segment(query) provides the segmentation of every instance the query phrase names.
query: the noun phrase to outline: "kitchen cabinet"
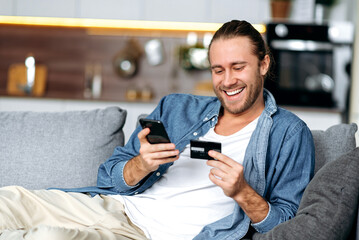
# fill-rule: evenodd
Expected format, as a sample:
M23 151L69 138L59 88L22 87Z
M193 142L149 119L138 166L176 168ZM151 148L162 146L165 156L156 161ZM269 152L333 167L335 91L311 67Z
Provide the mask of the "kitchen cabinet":
M46 90L42 96L46 99L56 98L69 99L91 99L88 92L95 89L94 79L100 79L94 76L101 76L101 96L94 96L97 100L122 102L127 100L136 101L148 101L155 102L165 95L176 92L183 93L191 93L198 81L208 81L211 77L209 71L187 71L181 68L178 62L178 48L186 44L185 38L167 36L161 37L164 61L159 65L155 66L149 63L147 56L143 53L136 63L137 68L134 75L130 78L120 75L117 60L128 57L124 50L133 53L136 47L129 47L128 43L132 43L142 51L150 40L154 39L150 36L129 37L125 35L110 35L92 34L85 28L50 27L24 26L5 26L0 28L0 85L0 95L10 96L11 92L7 90L11 79L19 79L21 83L26 82L26 74L20 74L19 78L9 77L9 70L14 65L23 64L26 57L31 53L35 58L36 64L46 66L47 70L46 81ZM136 92L136 98L129 97L129 92Z
M9 0L10 2L14 2L15 10L17 12L13 15L24 16L30 16L53 17L65 17L70 18L76 16L77 1L69 0L64 0L60 1L54 0L14 0L16 1Z
M77 0L77 11L75 17L85 18L106 19L115 19L138 20L144 20L144 9L146 5L146 0L130 0L132 1L124 0L106 0L106 2L95 0Z
M134 0L130 1L122 0L108 0L105 2L94 0L66 0L62 1L50 0L0 0L0 15L56 17L108 19L145 20L198 22L225 22L234 19L244 19L254 23L265 23L271 20L269 0L185 0L180 1L170 0ZM331 9L330 20L341 21L354 21L356 15L353 6L356 0L341 0ZM303 12L302 8L297 7L303 2L313 1L311 0L294 0L290 20L299 21L307 21L308 17L302 20Z
M200 22L208 22L210 15L209 8L211 4L211 1L205 0L195 0L197 1L189 0L175 1L151 0L146 2L144 6L144 14L145 20L171 21L177 21Z
M11 15L13 12L13 2L9 0L0 0L0 15Z
M270 11L270 5L269 0L246 0L234 1L212 0L210 7L210 17L209 21L214 22L223 23L233 19L245 20L251 23L266 23L271 20Z
M6 11L4 9L2 15L27 16L56 17L83 18L108 19L143 20L158 21L200 22L225 22L234 19L245 19L253 23L261 23L266 22L270 19L269 10L269 0L243 0L239 1L235 0L186 0L178 1L170 0L166 1L162 0L149 0L151 1L139 0L128 1L124 0L107 0L105 4L103 2L95 0L66 0L62 1L50 0L12 0L0 0L5 2L9 6Z

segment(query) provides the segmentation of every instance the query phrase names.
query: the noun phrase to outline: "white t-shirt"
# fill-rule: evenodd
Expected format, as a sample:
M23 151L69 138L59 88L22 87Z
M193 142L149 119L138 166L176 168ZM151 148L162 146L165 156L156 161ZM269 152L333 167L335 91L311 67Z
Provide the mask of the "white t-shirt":
M210 167L206 165L206 160L190 158L190 146L188 145L180 155L179 159L171 166L161 179L143 193L132 196L126 196L114 195L113 197L121 201L125 206L125 210L131 221L142 229L148 238L155 240L167 240L192 239L206 225L216 221L232 213L236 202L231 198L225 196L221 188L211 182L209 176ZM227 136L223 136L216 134L213 128L204 136L198 139L206 141L216 141L222 143L222 153L240 163L243 162L245 152L251 136L257 124L258 118L244 128L234 134Z

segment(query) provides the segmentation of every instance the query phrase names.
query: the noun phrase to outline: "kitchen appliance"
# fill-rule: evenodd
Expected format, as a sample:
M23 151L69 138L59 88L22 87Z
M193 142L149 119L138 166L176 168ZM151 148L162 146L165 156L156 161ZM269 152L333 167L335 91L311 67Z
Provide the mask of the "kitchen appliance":
M352 46L354 35L354 29L352 24L346 23L329 23L325 25L284 23L271 23L267 25L267 33L266 38L269 46L272 52L275 64L273 70L273 78L266 81L265 87L273 93L279 105L284 105L318 107L334 109L338 110L342 112L347 110L347 105L350 81L350 66L352 59Z
M164 49L162 41L158 39L152 39L148 41L147 41L144 48L145 48L145 51L148 62L151 66L157 66L163 63L164 59Z
M137 39L132 38L128 40L125 46L114 58L113 62L114 68L117 74L121 77L127 79L133 78L138 72L140 59L143 53L143 51L142 47L138 41Z

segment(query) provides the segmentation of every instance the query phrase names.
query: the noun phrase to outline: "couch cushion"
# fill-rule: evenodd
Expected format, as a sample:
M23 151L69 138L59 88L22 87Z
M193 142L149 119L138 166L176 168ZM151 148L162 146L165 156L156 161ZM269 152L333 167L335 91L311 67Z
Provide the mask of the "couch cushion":
M341 124L335 125L329 128L325 131L319 130L312 130L313 137L315 146L315 173L325 164L338 158L344 154L352 150L356 147L355 133L357 130L357 125L353 123L351 124Z
M353 231L353 237L355 234L356 238L354 239L359 240L359 204L358 207L357 219L356 222L357 220L356 231ZM352 227L355 228L355 226Z
M272 239L319 239L328 240L347 239L354 222L357 215L357 211L359 194L359 148L358 148L327 164L320 169L309 184L304 193L296 217L279 225L267 233L263 234L255 233L253 239L257 240Z
M49 112L0 112L0 186L15 185L20 185L30 189L37 189L53 187L69 188L74 187L92 186L96 184L98 166L111 156L115 147L124 144L123 128L127 112L117 107L108 107L110 108L87 111Z

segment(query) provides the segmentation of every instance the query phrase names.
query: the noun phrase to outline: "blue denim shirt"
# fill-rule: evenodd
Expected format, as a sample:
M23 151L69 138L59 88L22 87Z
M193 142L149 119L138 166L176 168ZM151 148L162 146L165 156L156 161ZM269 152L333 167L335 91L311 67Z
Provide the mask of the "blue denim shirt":
M194 239L198 240L219 239L241 239L247 232L250 224L259 232L266 232L280 223L292 218L295 214L305 188L313 176L314 162L314 146L311 133L305 123L292 113L277 106L273 97L266 89L264 92L265 108L260 117L256 128L252 135L244 157L244 175L246 180L257 193L264 197L270 206L269 212L265 219L259 223L251 224L250 219L237 204L232 214L204 227ZM215 126L217 122L221 104L216 97L195 96L184 94L172 94L163 98L148 118L161 120L164 124L171 140L181 152L192 139L196 139L207 133L210 128ZM124 167L128 160L139 154L140 145L137 135L142 128L138 127L124 147L117 147L112 155L99 169L97 187L91 187L78 190L89 192L93 194L117 194L128 195L139 194L152 186L165 173L172 163L161 165L158 170L150 174L135 186L128 186L124 180L123 173Z

